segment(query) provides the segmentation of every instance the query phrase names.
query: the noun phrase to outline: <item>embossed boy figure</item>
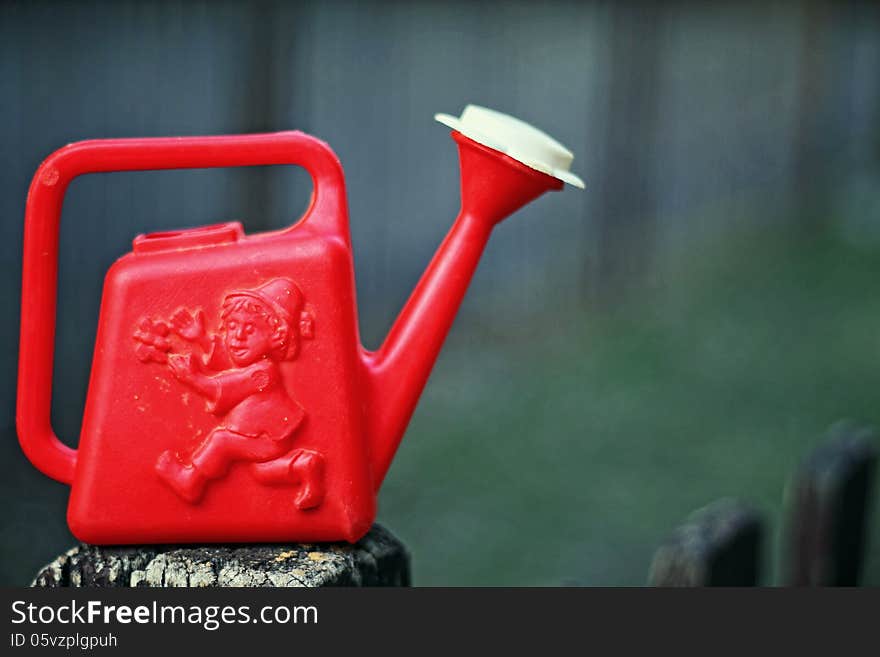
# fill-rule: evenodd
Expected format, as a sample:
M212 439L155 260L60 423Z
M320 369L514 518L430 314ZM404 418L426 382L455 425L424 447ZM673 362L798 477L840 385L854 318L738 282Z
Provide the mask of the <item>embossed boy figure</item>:
M161 454L155 466L157 473L181 498L191 503L199 501L209 481L223 477L234 462L250 462L253 475L266 484L299 484L295 505L305 510L319 505L323 497L323 458L318 452L292 448L294 434L305 418L305 411L288 393L284 386L279 363L297 357L300 337L311 337L312 325L311 316L301 312L303 301L301 292L292 280L278 277L254 289L235 290L225 297L221 311L222 332L209 335L205 329L204 314L200 311L193 315L185 309L178 310L170 321L172 331L202 351L201 360L192 354L167 353L167 365L177 379L206 399L206 410L219 418L219 424L193 452L187 463L170 450Z

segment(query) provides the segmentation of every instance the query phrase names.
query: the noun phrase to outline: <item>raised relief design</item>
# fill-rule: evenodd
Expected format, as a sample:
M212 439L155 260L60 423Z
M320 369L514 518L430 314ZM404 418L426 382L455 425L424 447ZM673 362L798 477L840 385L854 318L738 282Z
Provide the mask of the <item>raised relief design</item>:
M189 503L198 503L210 482L223 477L234 462L249 462L253 476L263 484L296 486L294 504L304 510L320 506L324 496L324 456L318 452L293 447L294 435L305 419L307 413L285 388L279 364L297 357L300 340L314 337L313 315L303 309L303 296L296 284L288 278L276 278L256 288L235 290L226 295L222 302L220 329L214 333L207 332L204 311L181 308L167 320L144 318L134 333L136 357L144 363L166 364L175 378L206 400L206 410L218 418L219 422L187 459L171 451L162 452L154 466L158 475L179 497Z

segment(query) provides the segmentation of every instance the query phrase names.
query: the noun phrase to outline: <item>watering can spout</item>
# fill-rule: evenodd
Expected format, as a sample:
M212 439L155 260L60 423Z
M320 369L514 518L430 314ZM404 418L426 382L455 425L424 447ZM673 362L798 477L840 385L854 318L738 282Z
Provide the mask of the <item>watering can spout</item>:
M521 207L548 191L562 189L563 181L552 169L546 173L463 134L464 127L456 123L452 135L459 148L461 175L461 208L457 218L415 288L380 348L375 352L363 352L366 428L370 444L374 483L377 491L382 482L465 293L494 226Z

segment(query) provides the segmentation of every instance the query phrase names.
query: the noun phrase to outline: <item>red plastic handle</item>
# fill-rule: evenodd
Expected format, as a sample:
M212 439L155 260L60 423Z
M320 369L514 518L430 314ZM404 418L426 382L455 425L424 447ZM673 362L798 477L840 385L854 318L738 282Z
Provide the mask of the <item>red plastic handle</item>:
M267 165L301 165L311 174L314 187L311 203L303 218L313 228L348 239L347 212L342 168L334 153L324 142L300 132L283 132L270 134L197 137L114 139L77 142L60 149L47 158L38 169L29 188L25 218L20 346L16 421L21 446L32 463L45 474L64 483L72 483L76 461L76 451L60 442L52 429L50 414L53 370L59 228L63 199L69 183L79 175L98 172Z

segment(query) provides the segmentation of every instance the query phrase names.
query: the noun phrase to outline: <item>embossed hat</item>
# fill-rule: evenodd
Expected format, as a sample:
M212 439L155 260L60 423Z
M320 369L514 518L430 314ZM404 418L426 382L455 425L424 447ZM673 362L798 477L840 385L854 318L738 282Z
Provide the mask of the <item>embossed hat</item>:
M282 319L295 327L302 301L302 294L298 287L290 278L275 278L256 288L235 290L229 293L226 298L245 296L253 298L261 302L278 315Z
M501 152L525 165L582 189L584 184L580 177L569 171L574 157L569 150L547 134L531 125L514 117L485 107L469 104L465 108L460 117L442 113L434 115L436 120L480 144Z

